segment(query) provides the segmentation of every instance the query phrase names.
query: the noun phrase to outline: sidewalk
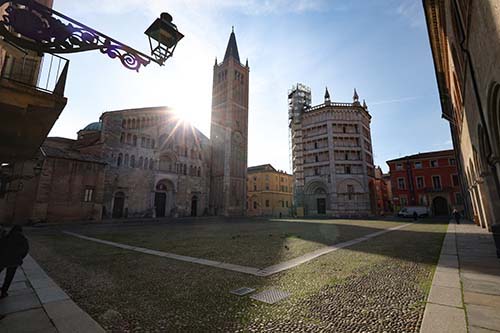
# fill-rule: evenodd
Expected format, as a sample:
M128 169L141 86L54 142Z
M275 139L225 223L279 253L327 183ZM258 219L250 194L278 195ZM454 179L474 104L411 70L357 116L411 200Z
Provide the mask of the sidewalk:
M0 300L0 314L7 316L0 321L0 332L4 333L33 332L41 333L50 332L105 332L102 328L86 313L75 304L69 297L43 270L29 254L25 259L22 268L17 270L7 298ZM5 271L0 276L2 283Z
M458 225L451 221L442 248L440 257L433 280L427 303L421 328L421 333L434 332L471 332L500 332L500 260L496 256L496 252L492 234L468 221L464 221Z

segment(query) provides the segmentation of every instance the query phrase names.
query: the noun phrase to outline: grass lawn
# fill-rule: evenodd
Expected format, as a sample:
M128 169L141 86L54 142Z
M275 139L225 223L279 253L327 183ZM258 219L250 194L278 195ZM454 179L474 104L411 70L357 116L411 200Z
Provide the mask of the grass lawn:
M446 226L441 222L425 221L407 227L331 253L284 272L265 278L128 251L67 236L55 229L31 230L28 234L31 244L31 254L57 283L86 311L109 331L152 332L177 331L322 331L418 331L425 299L435 263L438 258ZM91 236L161 250L257 267L281 262L326 245L340 242L400 224L396 222L379 221L313 220L271 222L260 220L178 223L153 226L130 226L88 227L72 230ZM229 291L243 286L255 288L259 291L274 287L290 292L291 297L273 306L229 294Z
M194 222L181 222L159 225L118 227L89 227L76 231L88 236L131 245L178 254L248 266L262 268L294 258L322 247L361 237L370 233L402 224L408 221L329 220L279 220L245 219L222 223L215 220L210 219Z

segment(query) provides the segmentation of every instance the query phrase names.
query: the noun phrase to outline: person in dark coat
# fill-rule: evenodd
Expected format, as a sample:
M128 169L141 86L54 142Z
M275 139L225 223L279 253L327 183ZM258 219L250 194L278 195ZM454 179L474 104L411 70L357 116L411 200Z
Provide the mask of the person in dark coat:
M7 236L0 241L0 273L6 268L6 273L3 285L1 291L0 298L8 297L8 290L18 267L22 265L24 259L28 253L29 249L28 241L24 235L21 226L14 226L10 231Z
M457 209L454 209L452 213L453 216L456 222L456 224L460 224L460 218L461 216Z

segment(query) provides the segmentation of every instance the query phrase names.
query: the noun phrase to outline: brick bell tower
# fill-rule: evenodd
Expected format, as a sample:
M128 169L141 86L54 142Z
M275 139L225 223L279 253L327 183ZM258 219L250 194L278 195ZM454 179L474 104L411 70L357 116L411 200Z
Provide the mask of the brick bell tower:
M219 64L216 57L213 69L213 81L211 127L210 137L212 149L211 183L210 190L210 209L212 214L222 216L244 216L246 211L246 184L248 140L248 108L249 86L249 74L248 59L244 66L240 61L235 35L233 27L223 61Z

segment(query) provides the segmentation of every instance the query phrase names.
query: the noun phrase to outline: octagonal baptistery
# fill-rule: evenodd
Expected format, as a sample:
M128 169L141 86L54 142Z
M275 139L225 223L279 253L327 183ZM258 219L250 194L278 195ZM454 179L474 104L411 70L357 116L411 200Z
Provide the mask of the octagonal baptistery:
M356 91L354 91L353 103L331 102L328 90L326 90L324 103L316 106L309 106L311 90L304 85L297 85L289 92L289 109L290 127L292 139L292 156L294 179L294 205L297 210L297 215L315 216L322 215L343 217L356 216L365 216L373 213L373 208L370 191L370 184L374 176L373 156L370 129L371 116L365 102L361 105Z

